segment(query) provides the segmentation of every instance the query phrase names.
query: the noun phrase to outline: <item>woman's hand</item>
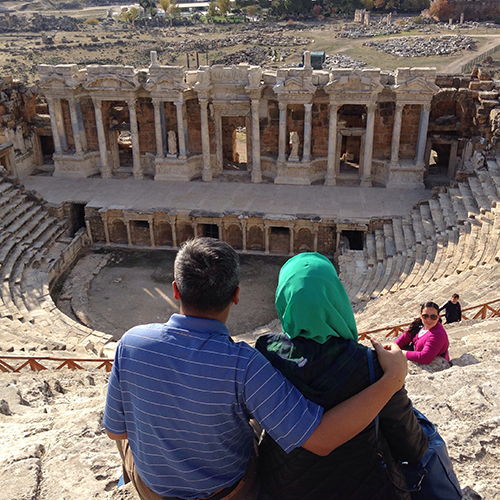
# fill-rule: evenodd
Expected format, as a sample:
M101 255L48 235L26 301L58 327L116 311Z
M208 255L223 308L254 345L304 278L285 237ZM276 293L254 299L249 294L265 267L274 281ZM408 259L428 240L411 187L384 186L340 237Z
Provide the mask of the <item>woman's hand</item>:
M380 364L384 372L384 377L390 378L396 386L396 391L400 389L404 384L405 379L407 372L407 360L402 350L394 343L391 344L389 350L386 350L376 338L371 338L371 342L377 353Z

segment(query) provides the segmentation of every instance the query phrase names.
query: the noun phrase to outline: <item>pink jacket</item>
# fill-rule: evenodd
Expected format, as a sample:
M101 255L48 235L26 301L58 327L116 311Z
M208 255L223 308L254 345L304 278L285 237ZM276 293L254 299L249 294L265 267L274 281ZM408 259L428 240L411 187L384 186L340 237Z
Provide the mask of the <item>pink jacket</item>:
M429 364L439 355L443 356L448 361L450 361L448 349L449 347L449 340L446 332L442 324L438 322L433 328L428 331L421 337L415 336L413 339L414 351L406 351L405 353L408 360L423 364ZM396 339L395 343L401 348L409 344L412 340L407 330L406 332Z

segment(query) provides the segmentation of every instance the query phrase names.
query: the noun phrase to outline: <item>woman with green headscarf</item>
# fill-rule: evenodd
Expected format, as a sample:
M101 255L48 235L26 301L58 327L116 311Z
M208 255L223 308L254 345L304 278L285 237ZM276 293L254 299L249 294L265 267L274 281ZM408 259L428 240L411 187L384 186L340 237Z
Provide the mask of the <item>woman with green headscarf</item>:
M288 260L280 271L275 303L284 334L265 335L259 338L255 347L309 399L328 410L370 385L367 357L367 348L359 344L356 325L349 299L332 263L325 257L317 253L302 253ZM411 403L404 388L397 392L380 413L380 431L377 443L373 421L366 429L326 457L320 457L302 448L298 448L287 454L267 434L260 447L260 473L266 492L276 500L369 500L410 499L409 494L398 489L406 486L397 461L418 461L427 452L427 439L414 415ZM399 487L394 487L383 471L377 459L377 451L381 451L388 465L390 477ZM383 375L375 352L373 352L376 379Z

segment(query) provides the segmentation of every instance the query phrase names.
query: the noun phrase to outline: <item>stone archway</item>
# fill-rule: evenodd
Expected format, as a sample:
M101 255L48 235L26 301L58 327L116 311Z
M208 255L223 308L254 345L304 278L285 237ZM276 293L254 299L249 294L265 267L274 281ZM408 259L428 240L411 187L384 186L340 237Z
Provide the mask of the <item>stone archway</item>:
M155 243L160 246L173 246L172 229L170 223L163 221L155 224Z
M225 241L235 249L239 250L243 249L243 242L242 231L240 227L236 224L232 224L226 228L225 233Z
M109 238L111 243L118 243L127 244L128 242L127 231L125 223L120 219L114 219L109 225Z
M308 252L312 252L314 248L314 238L312 233L309 228L300 228L296 234L294 248L295 253Z
M179 245L190 239L194 238L194 229L191 225L187 223L184 223L179 226L178 231L178 243Z
M260 226L251 226L248 231L247 245L247 249L251 250L262 251L265 249L264 234L264 229Z

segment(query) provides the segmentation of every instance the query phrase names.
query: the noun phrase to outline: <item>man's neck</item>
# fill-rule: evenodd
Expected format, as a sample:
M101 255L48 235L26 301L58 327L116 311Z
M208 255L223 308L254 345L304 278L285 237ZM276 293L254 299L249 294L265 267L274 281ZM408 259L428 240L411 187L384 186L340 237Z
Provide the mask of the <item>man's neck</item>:
M187 307L181 303L179 313L183 315L190 316L207 319L211 319L219 321L226 324L228 318L232 303L222 311L218 312L210 311L202 311L192 308Z

